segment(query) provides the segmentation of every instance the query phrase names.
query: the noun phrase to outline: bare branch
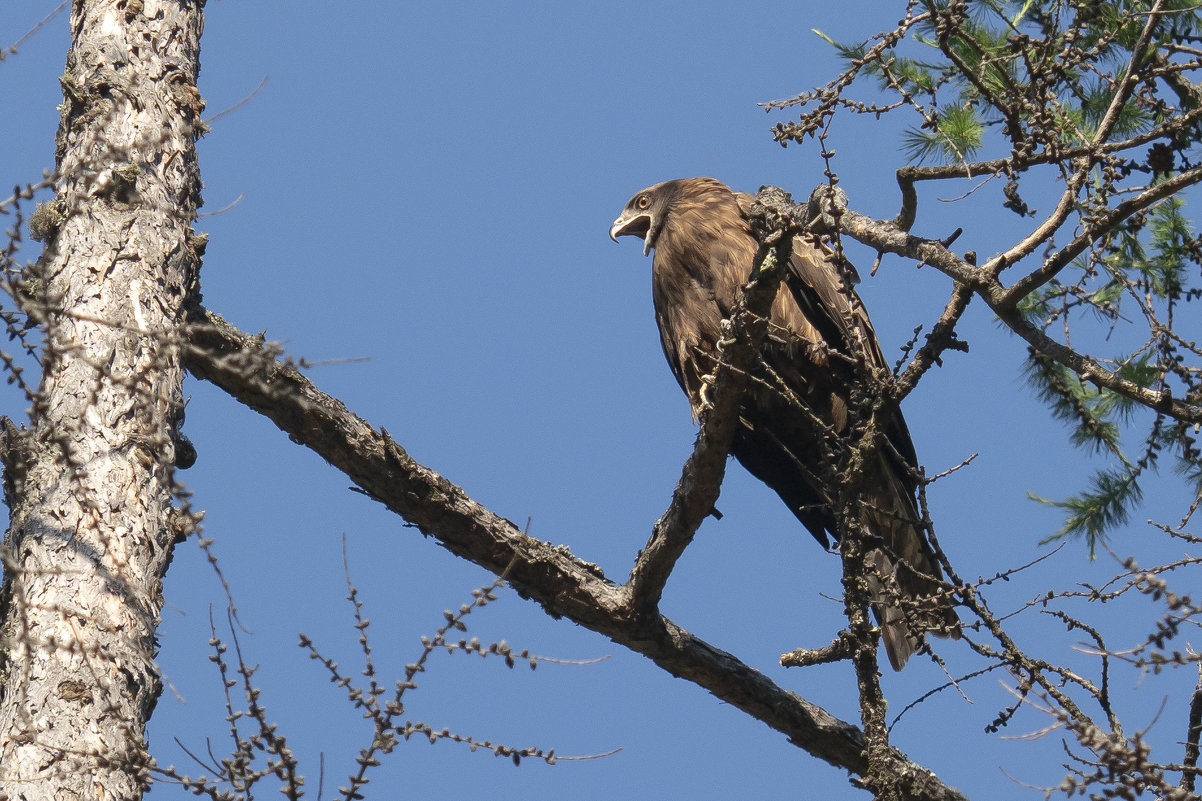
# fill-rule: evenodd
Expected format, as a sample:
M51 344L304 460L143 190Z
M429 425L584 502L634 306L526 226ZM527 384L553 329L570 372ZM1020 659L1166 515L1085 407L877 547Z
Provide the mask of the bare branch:
M518 592L538 602L553 617L566 617L652 659L670 674L689 680L787 736L798 747L831 764L863 776L867 770L862 731L779 686L732 655L701 640L663 616L639 620L634 614L627 591L606 579L597 568L575 558L569 552L525 535L516 525L481 506L451 482L414 460L384 432L373 428L335 399L321 392L296 369L265 354L263 341L239 331L214 312L196 309L192 345L185 350L185 364L194 375L210 381L271 420L297 442L315 451L375 498L454 553L499 575L513 562L507 578ZM964 798L929 772L897 755L906 770L907 798L946 801Z
M780 230L773 245L761 245L751 280L740 293L724 339L719 342L718 360L714 371L710 405L703 414L694 452L687 461L669 508L655 525L650 539L636 562L627 585L636 615L649 616L655 613L669 575L705 517L713 512L738 423L738 415L750 368L766 335L768 311L776 295L784 266L790 261L792 236Z
M962 284L969 286L1020 336L1042 354L1072 369L1083 379L1183 422L1202 423L1202 406L1175 399L1168 389L1157 391L1139 385L1102 366L1097 360L1058 342L1030 323L1015 310L1007 306L1012 300L987 265L977 268L953 253L937 241L913 236L900 230L892 222L880 221L848 210L841 219L841 232L879 251L894 253L933 266ZM1202 167L1172 179L1186 179L1190 185L1202 179ZM1154 193L1157 198L1166 196L1161 189L1168 181L1143 194ZM1116 213L1127 204L1115 208ZM1124 216L1134 213L1133 207Z

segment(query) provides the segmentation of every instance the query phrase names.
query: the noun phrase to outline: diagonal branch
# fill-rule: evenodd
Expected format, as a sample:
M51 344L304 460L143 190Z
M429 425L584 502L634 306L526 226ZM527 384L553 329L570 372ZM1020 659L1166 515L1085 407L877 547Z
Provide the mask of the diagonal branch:
M185 365L196 376L216 384L244 404L266 416L294 440L319 454L366 492L454 553L498 575L508 567L508 580L518 592L538 602L550 616L568 618L646 656L668 672L702 686L716 696L786 735L791 742L814 756L861 776L867 771L862 731L781 687L734 656L706 643L663 616L641 617L633 614L628 591L613 584L595 567L575 558L565 549L531 538L512 523L473 501L461 488L413 459L382 430L376 430L263 346L263 339L243 333L216 314L198 307L193 313L191 345L185 351ZM923 801L959 801L965 797L898 753L907 773L906 797Z
M1147 14L1148 18L1138 40L1132 48L1128 65L1105 113L1099 124L1091 145L1096 148L1108 140L1120 117L1122 110L1130 99L1136 85L1141 79L1141 65L1147 57L1149 45L1153 35L1161 21L1160 16L1164 1L1157 0Z
M768 313L775 298L784 266L790 261L792 236L781 233L774 243L760 246L750 282L740 292L723 341L719 343L717 362L713 375L711 404L703 413L694 451L686 462L669 508L654 526L651 537L636 562L627 585L635 614L651 616L655 613L664 588L672 570L706 516L714 512L729 453L737 430L739 412L749 372L766 333Z
M1202 423L1202 406L1174 398L1168 389L1157 390L1144 387L1103 366L1095 359L1057 341L1029 322L1011 304L1009 294L986 265L978 268L963 260L939 242L910 235L889 222L876 220L857 212L845 211L840 221L842 233L881 252L889 252L933 266L982 298L1006 325L1042 354L1070 368L1084 380L1185 423ZM1134 212L1124 207L1111 213L1128 215ZM1159 189L1148 191L1159 197ZM803 215L805 210L799 207L796 214ZM1197 176L1188 179L1196 183ZM1202 167L1197 171L1202 178Z
M1189 709L1185 751L1182 775L1180 786L1190 793L1194 793L1199 753L1199 741L1202 734L1202 666L1199 666L1199 678L1192 695Z
M1136 195L1116 205L1087 224L1069 243L1045 259L1041 266L1014 282L995 302L999 316L1005 316L1003 312L1011 312L1021 300L1056 276L1060 271L1088 249L1099 237L1101 233L1112 229L1135 214L1148 210L1156 203L1178 194L1202 181L1202 167L1194 167L1148 188ZM1025 252L1030 253L1038 242ZM1017 254L1016 248L1012 253Z

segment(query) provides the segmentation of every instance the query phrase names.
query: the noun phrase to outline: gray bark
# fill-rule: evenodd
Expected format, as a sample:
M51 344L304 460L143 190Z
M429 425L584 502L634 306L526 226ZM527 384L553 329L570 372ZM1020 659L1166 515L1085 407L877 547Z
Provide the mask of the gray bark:
M62 82L64 100L57 142L57 195L51 205L38 211L46 250L16 291L23 306L44 331L41 380L28 431L5 426L5 491L11 509L0 607L0 796L25 799L139 799L150 775L143 731L161 689L154 662L164 574L185 517L173 505L174 430L182 407L182 377L177 330L184 301L194 292L201 243L192 230L200 187L194 143L202 104L196 85L203 2L96 0L75 3L71 19L73 41Z
M864 732L775 683L739 659L688 632L658 612L640 604L631 585L665 572L662 563L644 567L630 584L618 585L608 580L596 565L576 559L566 548L537 540L473 500L453 482L415 461L386 431L372 427L334 398L322 392L292 365L277 360L261 336L246 335L212 312L197 307L192 343L184 355L189 370L273 421L290 438L326 459L366 492L453 553L501 576L520 594L540 604L552 617L572 620L646 656L672 675L691 681L780 732L805 751L861 777L869 776ZM687 508L711 510L714 498L700 484L715 480L710 451L716 437L710 432L701 434L674 495L673 508L658 536L667 528L680 529L671 519L701 518ZM890 780L903 788L903 797L917 801L965 801L962 794L898 752L890 752ZM724 394L738 390L734 370L718 370L712 399L716 409L725 406ZM662 550L648 559L663 561ZM681 537L680 530L664 536Z

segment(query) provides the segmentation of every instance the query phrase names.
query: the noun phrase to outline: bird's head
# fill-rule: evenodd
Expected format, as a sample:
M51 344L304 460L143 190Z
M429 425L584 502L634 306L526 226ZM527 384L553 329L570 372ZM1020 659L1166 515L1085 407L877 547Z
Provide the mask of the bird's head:
M626 205L622 212L612 225L609 232L611 238L616 242L619 236L630 235L643 237L644 243L643 251L646 256L654 245L676 193L678 181L674 180L661 183L644 189L634 195Z

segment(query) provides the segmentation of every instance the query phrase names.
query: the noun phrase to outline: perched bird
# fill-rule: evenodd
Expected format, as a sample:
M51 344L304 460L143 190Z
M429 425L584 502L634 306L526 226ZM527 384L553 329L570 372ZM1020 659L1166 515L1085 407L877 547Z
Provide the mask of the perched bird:
M832 504L836 493L824 476L824 437L836 441L849 435L849 411L859 358L875 369L888 368L865 310L821 242L800 236L792 242L792 259L771 309L768 332L742 402L732 453L750 473L771 487L812 535L829 549L828 534L837 537ZM747 218L754 199L710 178L668 180L637 192L610 228L610 237L642 236L645 255L655 249L652 271L653 302L663 350L676 379L689 398L696 419L703 407L706 376L714 370L722 321L732 313L740 287L749 279L759 244ZM927 604L928 613L904 612L895 599L937 594L941 572L920 524L916 501L915 450L900 412L887 424L887 444L865 473L860 522L868 541L874 608L891 665L899 671L917 646L916 631L942 627L944 635L958 632L955 615L944 598Z

